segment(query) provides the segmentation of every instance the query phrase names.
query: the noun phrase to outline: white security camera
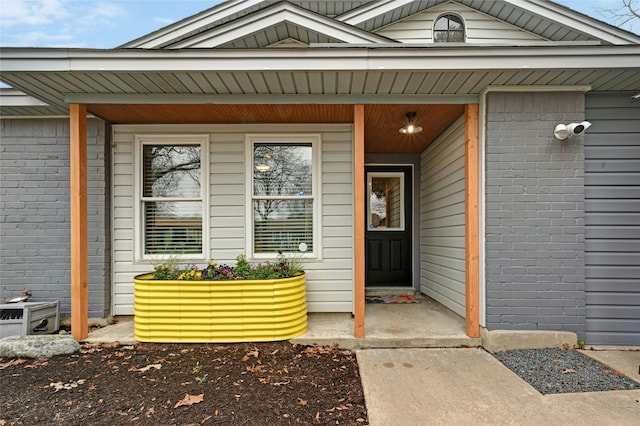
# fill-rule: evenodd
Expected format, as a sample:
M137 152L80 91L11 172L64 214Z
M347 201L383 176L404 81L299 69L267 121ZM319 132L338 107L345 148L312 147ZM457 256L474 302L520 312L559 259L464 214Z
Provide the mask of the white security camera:
M586 131L592 124L588 121L584 121L580 123L572 123L568 125L560 124L556 126L554 132L554 136L559 140L565 140L575 135L578 135Z

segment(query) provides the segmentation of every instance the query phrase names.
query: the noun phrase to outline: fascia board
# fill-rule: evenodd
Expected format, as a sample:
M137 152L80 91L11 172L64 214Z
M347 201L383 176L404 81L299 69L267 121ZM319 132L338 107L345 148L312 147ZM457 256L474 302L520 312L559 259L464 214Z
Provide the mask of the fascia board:
M386 0L384 1L374 2L355 9L338 16L336 19L350 25L357 25L361 23L392 11L397 8L401 7L414 1L415 0Z
M45 102L39 100L25 93L15 89L2 89L0 92L0 107L17 106L49 106L49 104Z
M158 30L122 45L120 48L144 48L148 49L159 48L166 44L175 40L179 40L191 33L216 22L230 17L244 10L256 6L265 1L263 0L233 0L226 1L208 10L169 25Z
M517 7L551 20L604 41L615 45L628 44L640 44L640 37L634 34L617 28L582 14L556 4L550 1L545 2L529 0L503 0Z
M283 3L273 8L266 9L214 28L209 31L166 46L171 49L188 48L213 48L230 42L286 21L348 43L379 42L388 42L389 39L352 27L287 3Z
M640 68L640 46L628 45L622 46L513 47L421 48L353 48L301 49L239 49L211 50L189 49L168 51L160 50L66 50L10 48L0 48L0 69L3 73L20 72L76 71L81 72L155 72L188 71L255 71L278 70L300 71L347 70L355 71L366 70L462 70L575 69L599 69L610 68L629 69ZM38 52L51 54L38 58Z

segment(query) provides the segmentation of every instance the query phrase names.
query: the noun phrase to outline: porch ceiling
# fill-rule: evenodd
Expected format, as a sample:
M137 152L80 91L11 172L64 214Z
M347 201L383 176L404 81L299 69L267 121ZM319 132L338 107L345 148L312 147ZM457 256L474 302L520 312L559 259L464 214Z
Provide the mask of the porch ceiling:
M243 123L353 123L353 106L348 104L324 105L292 104L263 105L215 104L130 104L126 105L106 104L90 104L87 111L113 124L190 124L211 123L220 124ZM415 105L393 104L373 104L365 106L365 152L370 153L420 153L464 112L464 105L458 104L449 105L425 104ZM410 135L402 134L397 130L407 122L404 114L409 111L417 112L415 123L424 129L421 133Z

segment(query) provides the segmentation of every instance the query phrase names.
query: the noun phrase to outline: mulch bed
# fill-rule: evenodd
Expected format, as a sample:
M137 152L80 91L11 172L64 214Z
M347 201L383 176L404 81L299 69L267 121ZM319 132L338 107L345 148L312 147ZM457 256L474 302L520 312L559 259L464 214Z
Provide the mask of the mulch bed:
M293 345L287 342L240 344L139 344L135 346L103 345L84 345L79 353L47 359L0 359L0 425L36 425L40 424L91 425L133 424L138 425L237 425L342 424L346 425L369 424L355 354L351 351L330 347Z

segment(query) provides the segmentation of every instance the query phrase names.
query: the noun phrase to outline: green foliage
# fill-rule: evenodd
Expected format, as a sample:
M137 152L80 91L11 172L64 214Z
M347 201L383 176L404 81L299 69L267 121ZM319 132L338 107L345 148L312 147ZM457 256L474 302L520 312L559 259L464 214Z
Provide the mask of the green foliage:
M202 269L193 264L180 267L174 257L154 267L153 279L160 280L183 280L188 281L211 280L267 280L293 277L303 272L301 261L299 257L288 257L279 252L276 262L257 263L253 264L247 261L245 254L237 255L235 266L219 265L214 261L209 262L208 266Z

